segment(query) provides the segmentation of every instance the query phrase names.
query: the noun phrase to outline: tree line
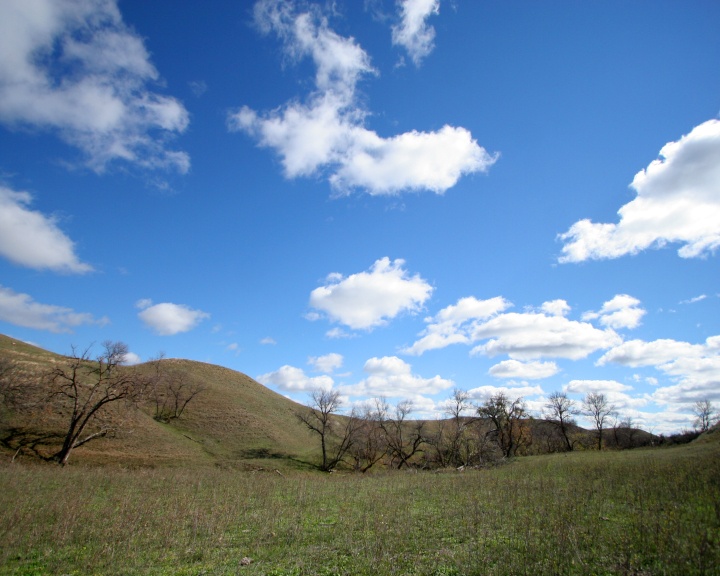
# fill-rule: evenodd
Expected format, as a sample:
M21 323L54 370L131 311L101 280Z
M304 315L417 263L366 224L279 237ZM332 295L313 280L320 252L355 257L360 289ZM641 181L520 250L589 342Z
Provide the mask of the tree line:
M488 396L483 403L475 403L467 391L456 389L446 404L443 419L429 421L410 419L414 404L407 399L392 407L382 396L353 409L346 415L342 415L343 402L337 390L317 389L311 393L309 405L296 416L316 437L320 445L320 470L332 471L342 466L364 473L379 464L396 469L415 467L426 468L460 468L483 465L519 455L569 451L578 449L631 448L647 444L652 436L638 429L630 416L621 416L617 408L606 395L598 392L588 393L580 402L570 398L563 392L554 392L549 395L539 419L531 415L522 397L512 398L503 392ZM693 410L697 418L695 425L698 434L708 429L718 418L711 401L703 400L696 403ZM585 415L594 425L590 432L579 427L575 418Z

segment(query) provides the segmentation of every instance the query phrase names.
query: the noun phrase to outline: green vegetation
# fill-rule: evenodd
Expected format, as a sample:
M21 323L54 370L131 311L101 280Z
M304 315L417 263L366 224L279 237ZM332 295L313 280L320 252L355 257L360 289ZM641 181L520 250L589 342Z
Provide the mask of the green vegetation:
M520 458L494 468L461 472L384 472L376 475L303 473L245 472L214 467L149 469L5 464L0 469L0 574L219 574L309 575L406 574L430 575L469 574L720 574L720 442L705 442L664 449L572 453Z

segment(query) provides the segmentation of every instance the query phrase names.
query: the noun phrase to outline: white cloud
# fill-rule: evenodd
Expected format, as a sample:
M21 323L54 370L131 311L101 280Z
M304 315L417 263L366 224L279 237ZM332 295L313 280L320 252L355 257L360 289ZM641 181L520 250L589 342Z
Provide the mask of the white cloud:
M472 342L471 333L478 321L484 320L497 314L513 305L502 297L496 297L485 300L480 300L473 297L465 297L458 300L458 302L443 309L434 317L426 319L428 326L421 334L421 338L401 351L407 354L420 355L427 351L442 348L457 343L468 344Z
M491 367L487 373L497 378L514 378L531 380L548 378L558 373L559 369L555 362L521 362L513 359L503 361Z
M344 359L342 355L337 353L330 353L325 355L316 357L308 357L308 363L317 371L329 374L338 368L342 367Z
M578 262L590 259L608 259L636 253L652 247L661 247L668 243L681 243L678 253L683 258L701 257L713 252L720 244L720 196L717 191L720 177L720 120L710 120L696 127L678 141L666 144L660 151L660 157L635 176L631 186L637 193L637 197L619 209L620 221L616 224L594 223L586 219L577 222L565 233L558 238L565 242L559 262Z
M524 382L510 386L494 386L486 385L471 389L468 392L472 398L482 401L486 400L490 397L501 393L505 394L507 398L513 400L517 398L525 398L544 394L543 390L539 385L531 386Z
M686 300L681 301L680 304L692 304L705 300L707 297L707 295L703 294Z
M326 332L326 337L330 339L347 339L355 337L354 333L349 333L345 331L339 327L334 327ZM319 315L314 319L319 319L321 315Z
M400 259L391 261L386 257L375 262L368 272L362 272L345 277L336 273L328 276L326 285L313 290L310 296L310 306L325 313L333 321L341 323L353 329L370 329L382 325L402 312L414 312L419 310L432 293L432 287L418 275L410 276L403 267L404 261Z
M72 333L72 328L83 325L93 324L102 326L109 323L108 318L95 319L90 313L79 313L69 308L53 305L43 304L36 302L28 294L18 293L11 289L0 286L0 320L19 326L59 333Z
M129 352L124 355L123 360L124 365L136 365L141 363L142 361L139 355L133 352Z
M177 99L155 93L148 88L149 83L158 81L159 77L139 36L125 25L115 0L4 0L0 5L0 122L10 126L30 126L53 131L69 144L78 148L85 154L88 166L101 172L110 161L122 160L148 168L172 168L184 174L189 168L189 156L184 152L166 150L167 137L185 130L189 120L188 112Z
M531 360L547 357L566 358L576 360L586 357L595 351L612 347L622 342L620 338L612 329L600 330L588 323L575 321L559 316L549 316L533 312L526 313L509 313L500 315L476 326L472 335L473 340L491 339L486 343L473 348L472 354L481 353L491 357L501 354L508 354L513 360Z
M58 228L56 218L28 209L33 197L28 192L19 192L0 186L0 254L16 264L36 269L50 269L58 272L85 273L92 270L92 266L80 261L75 252L75 244Z
M513 304L501 297L480 300L470 297L460 299L457 304L444 309L434 317L427 319L428 327L420 334L421 338L410 346L403 349L403 353L416 354L458 343L471 344L481 340L489 340L485 344L477 345L470 354L484 354L490 357L507 353L511 359L520 361L535 360L545 357L567 358L575 360L583 358L596 351L609 348L620 343L621 339L612 329L602 330L596 328L589 323L570 320L563 316L571 309L564 300L556 300L544 303L541 308L542 312L536 312L531 309L523 313L502 313ZM500 364L495 370L501 372L514 364ZM549 370L550 364L544 364L544 370Z
M392 27L392 39L393 45L399 45L405 48L416 66L420 64L423 58L430 54L434 47L435 30L425 22L430 16L439 14L439 0L399 0L399 4L401 23Z
M437 375L431 378L425 378L412 374L412 366L395 356L381 358L375 357L368 359L364 366L364 370L368 373L368 377L353 385L339 386L338 389L350 396L364 396L377 397L384 396L392 398L404 398L427 394L432 395L450 388L454 385L452 380L445 379Z
M613 380L573 380L563 387L563 391L570 393L586 394L595 392L599 393L624 392L632 390L632 386L626 385Z
M356 102L356 84L364 75L376 74L369 57L354 39L341 37L329 28L327 20L315 12L295 13L290 3L279 0L262 0L256 4L255 17L260 29L266 33L274 32L284 41L286 54L295 59L311 57L316 67L315 90L304 103L293 101L269 113L259 114L246 106L228 115L228 128L234 131L244 131L258 139L261 146L272 148L280 155L286 177L310 176L322 169L328 169L330 183L338 193L347 193L356 188L364 189L372 195L395 194L405 190L426 190L442 193L454 185L462 175L486 171L497 159L478 144L467 130L461 127L446 126L435 132L410 131L390 138L383 138L363 125L367 113Z
M608 351L596 363L601 366L610 363L618 364L629 367L658 366L666 364L680 357L691 358L701 358L705 351L705 346L697 345L670 339L659 339L651 342L647 342L637 339L624 342Z
M631 367L653 366L676 383L669 386L659 386L651 396L656 403L674 407L678 410L682 405L707 398L716 401L720 399L720 335L707 338L704 344L695 344L667 339L646 342L639 340L628 341L610 350L598 360L598 366L613 363Z
M275 371L260 375L255 379L259 382L267 386L275 386L286 391L312 391L318 389L329 389L333 387L333 382L332 378L326 375L315 377L308 377L301 368L285 365Z
M137 315L147 326L160 335L173 335L189 331L196 327L203 320L210 317L208 313L192 309L184 305L180 305L172 303L163 303L152 305L151 301L146 299L138 302L137 306L143 310Z
M557 300L550 301L543 303L541 307L541 311L548 315L557 316L565 316L570 312L571 308L565 300L561 299L555 299Z
M265 345L276 345L277 343L275 339L271 337L265 337L260 340L260 344Z
M627 393L634 389L630 386L613 380L573 380L563 387L563 392L585 395L589 393L602 393L606 398L609 404L613 405L616 410L646 406L649 402L649 397L645 396L639 397L634 397Z
M624 295L617 295L609 301L605 302L599 312L587 312L583 314L582 320L591 320L598 319L601 325L615 329L629 328L630 329L638 327L640 324L641 318L645 315L646 311L640 307L640 301L632 296Z

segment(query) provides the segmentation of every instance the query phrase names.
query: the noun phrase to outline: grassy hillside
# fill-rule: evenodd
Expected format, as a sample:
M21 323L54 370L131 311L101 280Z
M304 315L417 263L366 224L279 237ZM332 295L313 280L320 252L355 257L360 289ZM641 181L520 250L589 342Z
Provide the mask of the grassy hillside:
M112 438L101 438L77 449L72 454L71 463L85 464L156 465L214 465L257 468L265 466L282 467L303 466L303 460L314 459L315 441L293 415L301 406L263 386L248 376L225 368L193 361L168 359L161 361L166 368L182 372L189 381L201 385L204 390L194 398L180 418L165 424L153 418L153 406L149 403L134 411L116 410L111 417L118 419L118 433ZM19 440L8 436L12 430L38 434L62 431L66 421L54 414L45 412L15 414L5 410L0 421L0 437L7 439L3 451L6 458L14 456ZM0 357L12 360L38 376L56 363L63 363L63 357L30 345L0 335ZM150 367L142 365L123 369L142 371ZM17 457L22 458L25 451L21 450Z

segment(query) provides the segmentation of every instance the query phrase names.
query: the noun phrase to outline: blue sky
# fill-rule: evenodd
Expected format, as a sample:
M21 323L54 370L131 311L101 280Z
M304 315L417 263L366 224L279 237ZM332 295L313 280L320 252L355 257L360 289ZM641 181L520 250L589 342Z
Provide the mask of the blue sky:
M6 0L0 4L0 332L60 353L109 339L126 341L136 362L160 353L218 364L249 374L273 389L303 402L314 387L340 389L348 407L376 396L413 400L417 416L438 416L454 387L470 391L478 402L498 391L523 397L538 415L548 394L561 389L577 400L591 390L606 393L622 415L657 433L692 427L691 406L699 398L720 402L720 293L717 249L720 242L720 6L717 2L386 0L315 2L283 0L193 2L186 0Z

